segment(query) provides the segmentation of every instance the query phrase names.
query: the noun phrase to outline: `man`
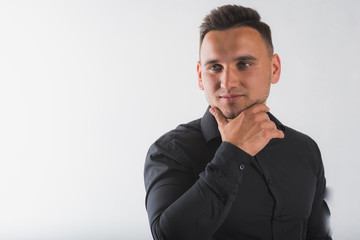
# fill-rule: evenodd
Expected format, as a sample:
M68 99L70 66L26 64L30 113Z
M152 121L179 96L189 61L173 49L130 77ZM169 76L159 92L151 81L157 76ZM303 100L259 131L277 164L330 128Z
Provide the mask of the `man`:
M331 239L327 223L329 211L324 199L326 185L323 165L318 147L311 138L282 124L270 113L266 103L271 85L279 81L281 67L279 56L273 52L270 28L260 20L259 14L253 9L230 5L226 5L212 11L204 20L200 28L200 59L197 66L199 88L203 90L210 106L202 118L180 126L159 138L150 148L146 158L145 169L146 203L151 229L154 239L280 239L288 240L301 239Z

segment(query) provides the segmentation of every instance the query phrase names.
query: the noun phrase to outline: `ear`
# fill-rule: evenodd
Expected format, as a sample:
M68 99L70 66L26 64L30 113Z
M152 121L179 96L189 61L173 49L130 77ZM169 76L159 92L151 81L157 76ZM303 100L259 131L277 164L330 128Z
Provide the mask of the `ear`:
M271 83L274 84L278 82L280 77L281 69L281 65L280 58L278 54L274 54L271 61Z
M200 61L197 62L197 67L198 81L198 85L201 90L204 90L204 88L202 80L201 65Z

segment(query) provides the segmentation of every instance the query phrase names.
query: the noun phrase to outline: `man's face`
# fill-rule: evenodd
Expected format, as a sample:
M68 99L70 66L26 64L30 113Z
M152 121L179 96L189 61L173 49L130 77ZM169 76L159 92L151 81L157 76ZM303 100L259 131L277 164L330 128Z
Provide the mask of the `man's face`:
M197 66L198 78L198 82L200 89L204 90L207 100L211 107L217 107L222 111L226 118L232 119L239 115L242 111L256 103L265 103L268 97L271 83L278 82L280 74L280 61L278 55L270 56L269 52L264 41L258 31L249 27L240 27L223 31L210 31L205 36L200 49L200 60Z

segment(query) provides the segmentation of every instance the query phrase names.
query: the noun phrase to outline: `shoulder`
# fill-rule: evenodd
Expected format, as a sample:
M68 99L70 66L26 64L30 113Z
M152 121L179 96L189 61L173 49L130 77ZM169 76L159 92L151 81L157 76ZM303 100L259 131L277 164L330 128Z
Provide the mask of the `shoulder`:
M318 148L317 145L313 139L307 135L296 130L283 124L273 115L269 113L270 119L275 122L275 123L278 128L284 132L285 138L281 141L279 141L287 146L282 146L291 150L295 150L306 151L316 153L318 152Z
M165 148L179 148L190 145L194 145L191 143L195 143L201 140L203 140L203 136L201 130L200 123L201 119L197 119L195 120L185 124L181 124L177 127L161 136L160 138L156 140L154 144L158 145Z
M200 118L189 123L180 125L176 128L164 134L151 145L146 156L145 167L145 172L146 180L155 171L157 177L161 172L174 171L179 171L186 172L193 176L197 176L199 165L198 153L202 146L206 145L205 141L203 137L200 125Z
M288 151L290 151L293 156L297 156L305 161L310 166L314 169L318 170L321 168L322 164L321 154L318 146L316 142L309 136L290 127L284 126L285 130L285 137L284 141L285 147Z
M159 138L151 145L148 153L148 157L152 157L149 155L161 155L171 159L177 162L182 162L183 165L185 161L186 162L191 162L194 157L193 155L196 154L198 149L200 149L206 145L201 129L200 123L202 119L197 119L188 123L180 125L174 129L166 133Z
M286 139L289 144L291 144L291 146L295 146L298 148L303 148L307 149L308 148L313 151L316 152L318 151L318 147L316 143L311 137L306 134L305 134L287 126L284 126Z
M175 129L164 134L151 145L146 156L144 168L144 178L147 191L157 182L180 173L185 173L193 178L193 166L184 153L184 151L180 146L185 144L189 138L190 140L192 135L197 135L199 131L199 120L195 120L189 123L180 125Z

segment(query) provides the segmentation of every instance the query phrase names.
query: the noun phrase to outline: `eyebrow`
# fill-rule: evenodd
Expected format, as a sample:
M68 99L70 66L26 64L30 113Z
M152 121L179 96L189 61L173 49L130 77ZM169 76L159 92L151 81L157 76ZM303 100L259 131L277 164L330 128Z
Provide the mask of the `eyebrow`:
M217 63L220 61L216 59L212 59L214 60L210 60L208 61L204 64L205 66L211 64Z
M233 61L257 61L258 59L253 56L249 55L244 55L246 56L240 56L233 59ZM208 61L203 65L207 66L206 65L217 63L220 61L217 59L213 59Z
M250 55L245 55L247 56L241 56L234 59L234 61L250 61L248 60L252 61L256 61L259 60L255 57Z

